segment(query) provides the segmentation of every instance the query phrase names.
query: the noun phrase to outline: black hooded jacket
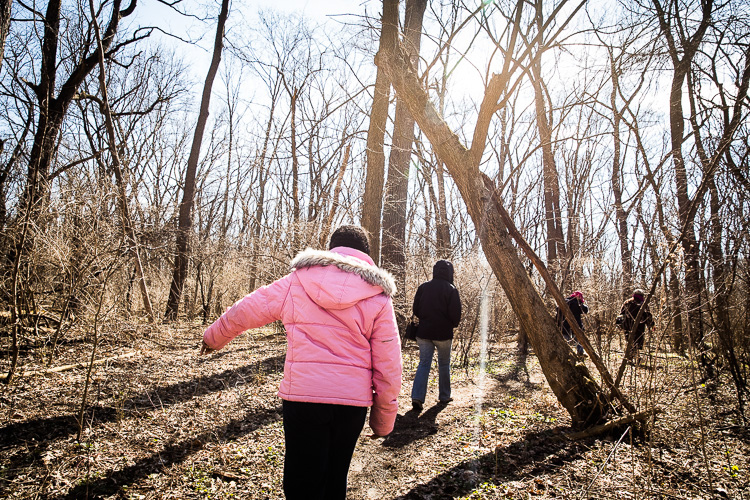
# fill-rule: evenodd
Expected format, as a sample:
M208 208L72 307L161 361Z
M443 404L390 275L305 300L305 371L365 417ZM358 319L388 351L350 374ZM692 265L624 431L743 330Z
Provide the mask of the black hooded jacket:
M433 279L420 285L414 298L413 309L414 314L419 318L418 337L431 340L448 340L453 338L453 329L459 324L461 317L461 303L458 291L453 284L454 273L452 264L448 261L442 260L436 263L433 268Z

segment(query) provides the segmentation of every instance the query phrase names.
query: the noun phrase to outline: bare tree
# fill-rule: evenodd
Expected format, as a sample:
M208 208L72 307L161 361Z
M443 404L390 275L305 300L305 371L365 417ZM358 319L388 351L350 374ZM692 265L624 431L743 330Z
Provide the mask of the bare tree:
M367 169L364 198L362 208L362 225L370 234L372 242L371 254L376 263L380 263L381 220L383 201L383 188L385 176L385 160L384 145L389 103L390 83L382 69L378 68L375 85L373 92L372 110L370 114L370 124L367 139ZM379 50L388 50L398 44L399 0L383 0L383 7L381 31L379 42Z
M542 75L542 56L544 52L544 40L540 37L536 37L536 54L531 60L531 80L534 91L534 96L536 120L542 152L544 204L547 233L547 262L551 268L553 277L560 264L558 260L564 261L566 254L565 242L563 234L560 196L559 177L554 155L552 139L552 109L548 110L545 95L547 94ZM542 32L545 23L541 1L536 1L535 6L535 14L536 32Z
M187 274L190 251L190 240L192 233L192 212L195 193L195 182L196 174L204 132L209 113L209 106L212 88L221 58L224 35L224 28L229 12L229 0L222 0L221 10L219 15L212 59L204 85L199 114L185 176L183 195L179 210L174 269L165 315L166 320L175 320L177 316L183 288Z
M138 241L132 222L119 154L117 148L117 139L107 90L104 61L104 49L101 34L96 19L93 0L89 0L89 4L93 22L93 27L99 52L98 62L99 66L99 80L102 97L101 109L105 119L107 134L109 138L109 147L118 189L118 201L125 235L129 242L140 284L144 307L151 321L155 321L152 305L141 260Z
M67 109L74 98L79 87L98 63L100 52L82 41L81 53L75 56L76 64L69 72L67 79L59 85L58 80L58 72L61 67L58 60L58 46L60 42L61 0L51 0L47 5L46 11L43 15L39 12L31 12L44 20L44 37L42 43L41 65L38 83L26 82L33 91L38 102L38 118L33 143L30 151L24 199L25 209L32 210L45 196L47 191L51 164L59 145L57 140ZM109 57L141 36L113 45L122 18L132 14L136 5L135 0L126 8L121 10L121 0L113 0L109 22L103 32L102 41L103 52Z
M12 0L0 0L0 71L2 68L3 56L5 48L5 43L10 26L10 21L12 6Z
M383 219L382 266L396 276L398 287L401 292L394 299L397 303L397 316L400 320L400 327L405 328L406 320L404 311L407 305L404 293L406 278L406 250L405 243L407 195L408 195L410 163L414 138L414 119L410 114L405 103L397 98L392 148L390 152ZM426 0L406 0L403 44L414 69L418 68L423 18L427 2Z
M439 116L414 70L407 53L403 48L378 53L376 64L385 70L400 99L406 103L410 111L453 177L475 226L478 230L482 246L496 277L503 287L522 327L528 335L552 390L571 416L575 425L593 425L606 414L606 398L585 367L575 362L574 355L560 335L553 319L546 311L543 301L531 282L513 244L506 225L497 209L497 195L487 191L479 166L486 144L489 124L497 110L503 107L500 97L515 84L512 80L520 64L528 59L529 50L517 52L517 39L523 17L524 2L517 2L514 8L503 52L506 56L501 72L494 74L488 83L475 126L471 148L466 148L455 134ZM552 43L555 35L545 38L546 43ZM542 37L547 33L542 31L535 36Z

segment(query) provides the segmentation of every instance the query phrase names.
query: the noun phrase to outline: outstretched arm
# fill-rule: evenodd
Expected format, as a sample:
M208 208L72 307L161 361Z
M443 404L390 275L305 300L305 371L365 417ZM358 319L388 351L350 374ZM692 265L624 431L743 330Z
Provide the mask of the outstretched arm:
M267 286L262 287L239 300L231 307L205 331L203 339L204 346L201 350L201 354L212 352L204 349L218 350L222 348L234 338L246 330L259 327L280 319L283 306L288 294L292 275L289 275Z

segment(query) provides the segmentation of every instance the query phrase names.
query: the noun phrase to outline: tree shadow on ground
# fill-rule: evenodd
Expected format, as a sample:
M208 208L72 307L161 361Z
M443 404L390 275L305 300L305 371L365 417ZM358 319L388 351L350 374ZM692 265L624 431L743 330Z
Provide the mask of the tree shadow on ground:
M515 357L515 363L502 373L498 374L493 377L498 383L498 388L513 395L521 395L530 390L534 390L539 388L539 384L532 382L527 362L528 358L528 354L517 353ZM512 394L516 392L519 394Z
M89 482L84 482L73 488L67 493L56 498L59 500L73 500L81 498L97 498L116 494L121 491L123 486L129 486L153 473L158 473L176 464L182 463L191 455L204 447L206 443L214 442L218 439L225 441L234 440L281 419L282 409L279 405L275 408L261 408L240 418L234 419L227 424L217 429L210 429L203 432L194 438L171 444L147 457L142 458L132 465L119 470L113 471L105 476Z
M437 415L446 408L446 403L438 403L420 415L418 411L414 409L407 411L403 416L397 415L393 430L383 442L381 446L393 448L400 448L418 440L437 433L439 428L436 422Z
M418 485L404 495L397 497L398 500L431 498L436 499L463 497L468 495L484 483L497 484L531 478L554 472L564 464L580 458L585 449L580 443L568 441L560 435L560 431L568 428L557 428L527 435L517 441L506 446L500 446L494 451L463 462L436 476L428 482Z
M229 369L215 374L203 376L146 391L123 401L120 409L107 406L89 405L85 419L93 425L114 420L118 415L126 415L132 412L150 411L178 404L188 400L228 388L247 384L248 379L252 380L260 374L269 374L283 371L284 355L269 358L237 368ZM16 444L21 440L29 440L44 441L65 436L78 431L77 415L69 414L14 423L0 428L0 450Z
M283 371L284 355L267 358L238 368L229 369L215 374L203 376L145 391L123 401L119 407L95 405L88 405L83 420L91 427L125 418L130 414L137 414L158 410L231 387L248 384L248 380L253 380L260 374L269 374ZM6 479L11 479L38 460L54 441L68 437L78 432L77 414L67 414L15 423L0 428L0 452L12 455L12 468L3 471ZM14 449L20 450L13 454Z

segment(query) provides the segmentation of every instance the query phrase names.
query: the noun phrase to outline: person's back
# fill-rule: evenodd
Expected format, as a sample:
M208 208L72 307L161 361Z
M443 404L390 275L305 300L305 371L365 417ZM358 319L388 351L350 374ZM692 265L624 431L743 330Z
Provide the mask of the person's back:
M459 324L461 317L461 301L457 290L453 284L453 267L451 262L441 259L433 266L433 279L419 286L413 302L413 313L420 319L416 337L420 355L420 359L412 389L412 405L415 410L420 411L425 401L430 368L435 348L438 352L439 394L439 402L444 403L452 402L450 380L450 352L454 328Z
M635 332L642 332L648 324L650 327L653 323L653 317L648 306L644 304L644 300L641 296L639 301L636 295L628 299L624 302L620 313L623 315L623 327L625 331L631 331L635 321L641 308L643 309L638 327Z
M432 340L447 340L453 338L453 329L458 326L461 316L461 302L457 291L453 283L453 268L450 262L442 260L436 263L433 269L433 279L420 285L415 296L413 307L414 314L419 318L419 337Z
M575 291L566 299L566 303L574 317L580 329L584 329L582 318L582 314L587 313L589 310L581 291ZM566 341L575 343L577 354L584 355L584 349L577 341L568 322L560 308L558 306L556 313L556 321Z
M640 350L643 349L645 342L645 332L646 326L654 327L654 322L653 317L645 301L644 292L639 289L635 289L631 297L624 302L621 309L622 325L631 348L631 352L626 352L627 357L635 355L636 363L640 363ZM635 321L638 315L640 311L640 320L636 326Z
M293 260L290 274L248 295L236 303L205 331L202 355L223 347L241 332L281 319L285 326L288 345L283 377L278 394L281 399L285 440L284 491L287 499L345 499L349 464L370 406L370 425L375 435L384 436L392 431L398 408L397 398L401 387L401 358L399 338L391 296L396 292L393 277L375 266L369 255L369 243L366 232L358 226L341 226L332 234L328 251L306 250Z

